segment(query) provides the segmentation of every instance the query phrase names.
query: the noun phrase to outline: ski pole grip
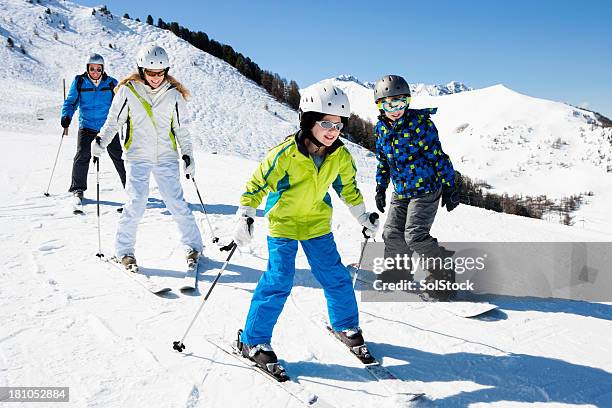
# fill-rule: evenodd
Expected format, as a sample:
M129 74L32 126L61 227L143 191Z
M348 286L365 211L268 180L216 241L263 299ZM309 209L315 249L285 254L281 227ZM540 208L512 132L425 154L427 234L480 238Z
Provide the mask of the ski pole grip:
M185 163L186 166L189 166L191 161L189 156L188 155L184 155L183 154L182 159ZM189 174L186 174L186 178L189 179L191 179L190 178Z
M370 214L368 219L372 224L379 218L379 214L375 212L374 212ZM367 234L367 228L365 227L363 227L362 232L363 237L366 239L368 239L372 237Z
M98 136L96 136L94 140L94 143L97 143L99 146L101 143L101 138ZM94 156L93 159L93 163L96 164L98 163L99 159L99 158Z
M250 235L252 235L252 229L251 227L254 223L254 219L251 217L247 217L246 224L247 222L247 228L249 232Z

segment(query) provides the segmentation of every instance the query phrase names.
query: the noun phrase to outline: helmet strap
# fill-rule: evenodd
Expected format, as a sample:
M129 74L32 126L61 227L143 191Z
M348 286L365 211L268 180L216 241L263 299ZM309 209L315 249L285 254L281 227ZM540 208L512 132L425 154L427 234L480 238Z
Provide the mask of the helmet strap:
M138 72L141 79L147 86L151 87L150 83L147 80L144 74L144 68L140 67L138 67Z
M306 137L317 147L317 151L322 147L325 145L315 138L311 131L307 131L309 132L306 132Z

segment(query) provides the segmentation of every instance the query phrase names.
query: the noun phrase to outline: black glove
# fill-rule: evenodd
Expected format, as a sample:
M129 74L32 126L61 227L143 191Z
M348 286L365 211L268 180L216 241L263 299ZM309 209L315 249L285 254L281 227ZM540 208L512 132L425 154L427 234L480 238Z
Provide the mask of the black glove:
M455 171L455 175L454 186L450 187L444 186L442 192L442 207L446 206L447 211L451 211L457 207L460 203L460 195L462 184L462 177L459 172Z
M377 209L382 213L386 212L385 211L386 203L386 188L380 187L382 186L377 186L376 189L376 193L375 200Z
M63 128L67 128L69 127L71 122L71 118L67 116L63 116L61 119L61 125Z

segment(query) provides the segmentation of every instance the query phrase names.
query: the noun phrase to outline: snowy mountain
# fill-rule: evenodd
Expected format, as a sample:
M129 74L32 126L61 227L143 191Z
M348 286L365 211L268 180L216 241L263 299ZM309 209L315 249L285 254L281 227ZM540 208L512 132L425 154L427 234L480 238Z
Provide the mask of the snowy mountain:
M410 84L411 93L415 95L425 95L436 96L452 94L471 90L473 89L464 84L456 81L451 81L450 83L443 85L435 85L419 83L414 84ZM353 82L369 89L374 89L375 82L362 82L353 75L344 74L333 78L333 80L343 82Z
M276 102L226 63L197 50L168 32L137 22L102 14L69 2L6 0L0 3L0 36L14 39L14 48L0 46L0 260L0 386L70 386L70 401L62 407L299 407L304 405L268 379L256 374L208 343L206 338L229 343L242 325L255 287L267 265L266 220L258 210L253 245L236 252L185 341L187 348L183 354L172 351L172 342L180 339L226 258L211 241L217 235L223 244L230 241L239 194L262 154L295 127L296 113ZM119 78L134 69L133 57L141 43L155 42L169 49L174 74L192 91L190 130L199 144L195 154L199 186L214 230L210 231L192 183L183 178L183 189L203 231L206 257L201 267L200 292L191 295L178 292L185 269L179 235L153 181L135 252L142 266L151 269L153 277L174 289L164 297L155 297L94 256L99 251L95 196L96 175L91 168L83 216L72 215L67 192L76 141L74 125L66 139L60 139L59 111L62 100L61 81L83 71L83 61L92 50L103 53L111 74ZM511 406L607 406L612 396L612 363L608 357L612 344L612 305L551 299L496 298L500 311L486 320L462 319L431 304L400 302L363 302L358 292L360 323L371 349L400 381L398 386L427 393L420 407ZM367 375L364 368L308 317L324 311L325 295L311 273L303 251L297 255L295 285L274 333L273 346L285 363L291 377L334 407L407 407L401 397ZM441 210L431 232L442 241L612 241L612 234L497 213L461 205L451 213ZM101 201L100 230L102 252L110 257L119 215L115 210L126 198L108 156L101 159L100 186ZM343 262L351 263L360 257L361 230L342 202L332 193L334 212L332 227ZM351 145L361 175L359 184L369 207L373 207L373 157L359 147ZM43 196L57 152L60 156L48 197ZM446 137L450 139L469 133L469 128ZM463 119L479 124L477 115ZM478 91L442 97L455 98Z
M0 42L3 46L9 37L15 42L15 48L0 47L0 57L3 63L0 69L0 99L11 102L15 109L0 111L0 123L7 129L13 128L15 123L20 123L19 128L32 128L37 119L56 121L62 97L61 79L65 78L68 87L75 75L85 72L84 62L90 53L98 52L105 58L108 73L118 79L135 70L135 55L143 44L154 42L168 49L172 66L170 71L191 90L190 115L191 129L197 145L202 149L257 158L261 158L267 150L296 129L297 115L295 111L275 100L261 88L226 63L193 47L170 32L142 23L99 12L92 16L92 8L84 7L68 2L54 0L30 3L20 0L10 0L0 4ZM365 160L366 152L351 146L360 161Z
M612 201L612 193L609 187L612 183L612 128L601 126L601 116L593 112L564 104L521 94L501 85L438 96L424 92L413 94L411 108L438 107L438 112L433 117L445 150L450 156L456 168L473 179L486 181L492 188L493 192L536 196L544 194L554 199L592 192L592 197L585 197L584 204L573 215L580 225L602 231L612 229L612 214L606 209ZM332 81L347 93L354 113L375 123L379 113L373 102L373 90L352 77L343 76Z

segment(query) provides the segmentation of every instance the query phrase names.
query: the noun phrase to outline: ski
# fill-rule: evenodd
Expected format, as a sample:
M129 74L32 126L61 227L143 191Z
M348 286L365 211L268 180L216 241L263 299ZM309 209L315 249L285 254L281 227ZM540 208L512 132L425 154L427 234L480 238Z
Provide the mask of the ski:
M432 302L436 307L448 312L458 317L467 318L478 318L492 311L497 310L498 306L497 305L485 302L473 302L451 301L445 302Z
M426 302L436 306L435 307L450 313L458 317L467 318L478 318L497 309L497 305L487 302L463 301L458 300L440 301L431 298L425 293L421 291L413 291L411 292L406 292L404 296L415 296L415 302ZM356 281L366 286L372 291L374 282L377 278L376 274L370 271L361 270L357 270L356 264L352 264L346 267L353 278L356 272L357 274Z
M422 398L425 394L412 389L402 380L398 378L392 373L374 356L370 352L367 347L367 343L357 348L360 350L355 350L340 340L323 315L315 313L310 315L304 312L294 297L290 295L292 302L305 318L306 316L313 325L321 328L334 339L336 343L361 362L366 370L373 379L378 382L391 394L403 397L407 403Z
M179 291L194 291L198 288L199 269L200 261L203 255L200 255L197 261L189 260L188 268L182 281L182 284Z
M101 258L106 262L112 265L121 271L139 285L151 293L157 295L161 295L172 290L168 287L156 282L146 273L146 269L142 270L141 268L137 267L129 271L121 264L119 259L114 256L110 258Z
M267 379L277 386L281 388L303 404L308 407L331 408L334 406L309 391L302 385L296 381L290 379L286 381L281 382L268 371L260 367L254 362L242 356L242 354L236 347L236 340L231 344L226 344L225 340L221 339L204 338L208 343L224 352L226 354L233 357L244 366L249 368L254 371L262 374Z
M322 316L311 316L310 320L317 325L322 325L330 336L339 342L340 345L361 362L366 370L372 377L386 388L388 392L394 395L401 395L408 401L414 401L424 396L426 394L410 390L408 390L406 384L392 373L377 359L371 354L367 347L367 343L359 347L357 352L340 340L336 333Z

